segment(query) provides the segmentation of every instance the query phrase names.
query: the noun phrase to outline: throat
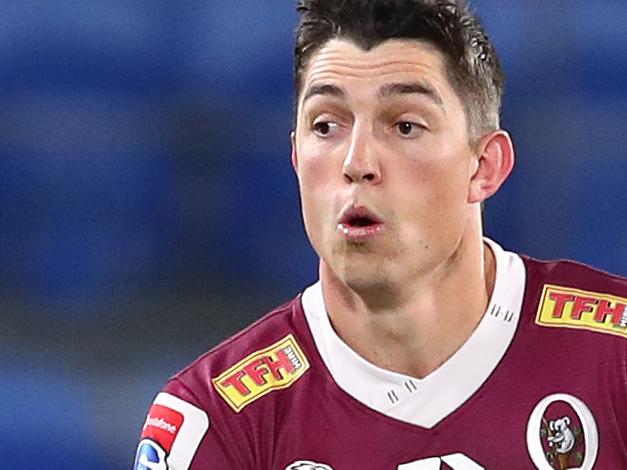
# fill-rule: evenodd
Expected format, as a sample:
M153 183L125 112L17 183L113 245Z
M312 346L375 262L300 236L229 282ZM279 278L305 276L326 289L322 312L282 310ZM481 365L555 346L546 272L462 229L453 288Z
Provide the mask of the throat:
M418 378L426 377L451 358L472 336L484 315L495 281L495 269L496 261L490 249L481 250L482 243L480 239L470 258L461 256L464 261L433 270L427 278L414 279L403 284L381 281L377 284L350 286L335 276L331 270L321 265L321 278L324 301L332 326L340 338L359 355L377 367Z
M438 369L458 351L473 334L484 315L488 301L487 292L482 296L464 297L460 291L457 296L436 294L425 292L410 298L404 298L387 285L377 290L369 289L367 294L357 295L353 290L353 295L329 302L325 295L325 303L332 326L340 338L356 353L377 367L421 379Z
M351 321L350 327L344 324L346 318L331 318L331 322L338 335L358 354L377 367L420 379L424 378L439 368L455 354L473 334L479 322L459 322L443 316L409 315L398 312L378 312L365 321Z

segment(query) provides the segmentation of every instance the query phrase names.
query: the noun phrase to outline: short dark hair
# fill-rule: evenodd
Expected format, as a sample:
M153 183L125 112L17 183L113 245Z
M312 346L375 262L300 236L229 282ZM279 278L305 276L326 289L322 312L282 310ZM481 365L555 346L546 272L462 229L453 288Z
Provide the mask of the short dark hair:
M484 29L465 1L445 0L299 0L297 5L300 21L296 32L295 65L296 110L301 89L303 74L312 55L333 38L348 38L367 51L389 39L413 39L430 43L444 55L447 77L464 105L471 139L500 128L499 119L505 79L498 56Z

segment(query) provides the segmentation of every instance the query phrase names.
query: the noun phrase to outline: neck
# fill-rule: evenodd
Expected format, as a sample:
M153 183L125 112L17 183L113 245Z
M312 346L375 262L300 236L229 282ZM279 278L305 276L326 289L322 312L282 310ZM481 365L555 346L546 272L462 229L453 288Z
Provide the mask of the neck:
M495 260L492 251L484 245L481 236L467 240L462 240L452 255L434 270L395 289L388 289L384 292L356 292L348 288L322 261L320 269L324 300L333 326L340 337L355 351L370 362L379 367L419 378L423 378L435 370L456 352L472 334L485 312L493 289L495 276Z

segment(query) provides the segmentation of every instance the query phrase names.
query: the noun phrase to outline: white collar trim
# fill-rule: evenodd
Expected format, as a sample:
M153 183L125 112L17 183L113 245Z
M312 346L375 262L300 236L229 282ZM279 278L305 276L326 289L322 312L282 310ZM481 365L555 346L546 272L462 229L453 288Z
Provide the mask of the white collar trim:
M427 428L432 428L458 408L472 396L489 377L505 354L516 332L524 293L526 276L524 264L519 256L514 253L504 251L499 245L488 239L483 239L496 256L496 271L494 291L486 312L476 329L462 347L439 368L424 378L420 379L380 368L369 362L356 353L337 335L330 322L323 300L321 283L317 282L305 290L302 297L303 309L317 348L326 366L336 383L347 393L370 408L395 419Z

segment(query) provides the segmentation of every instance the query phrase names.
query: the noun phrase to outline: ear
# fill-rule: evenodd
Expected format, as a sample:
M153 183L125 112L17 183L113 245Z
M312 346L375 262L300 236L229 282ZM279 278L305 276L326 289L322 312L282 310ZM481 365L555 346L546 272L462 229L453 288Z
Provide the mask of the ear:
M511 138L507 132L503 130L498 130L483 137L477 147L477 156L476 167L471 179L470 184L468 198L468 203L481 203L496 193L513 169L515 159L513 145Z
M291 148L291 160L292 166L296 174L298 175L298 157L296 149L295 135L295 131L293 129L290 134Z

